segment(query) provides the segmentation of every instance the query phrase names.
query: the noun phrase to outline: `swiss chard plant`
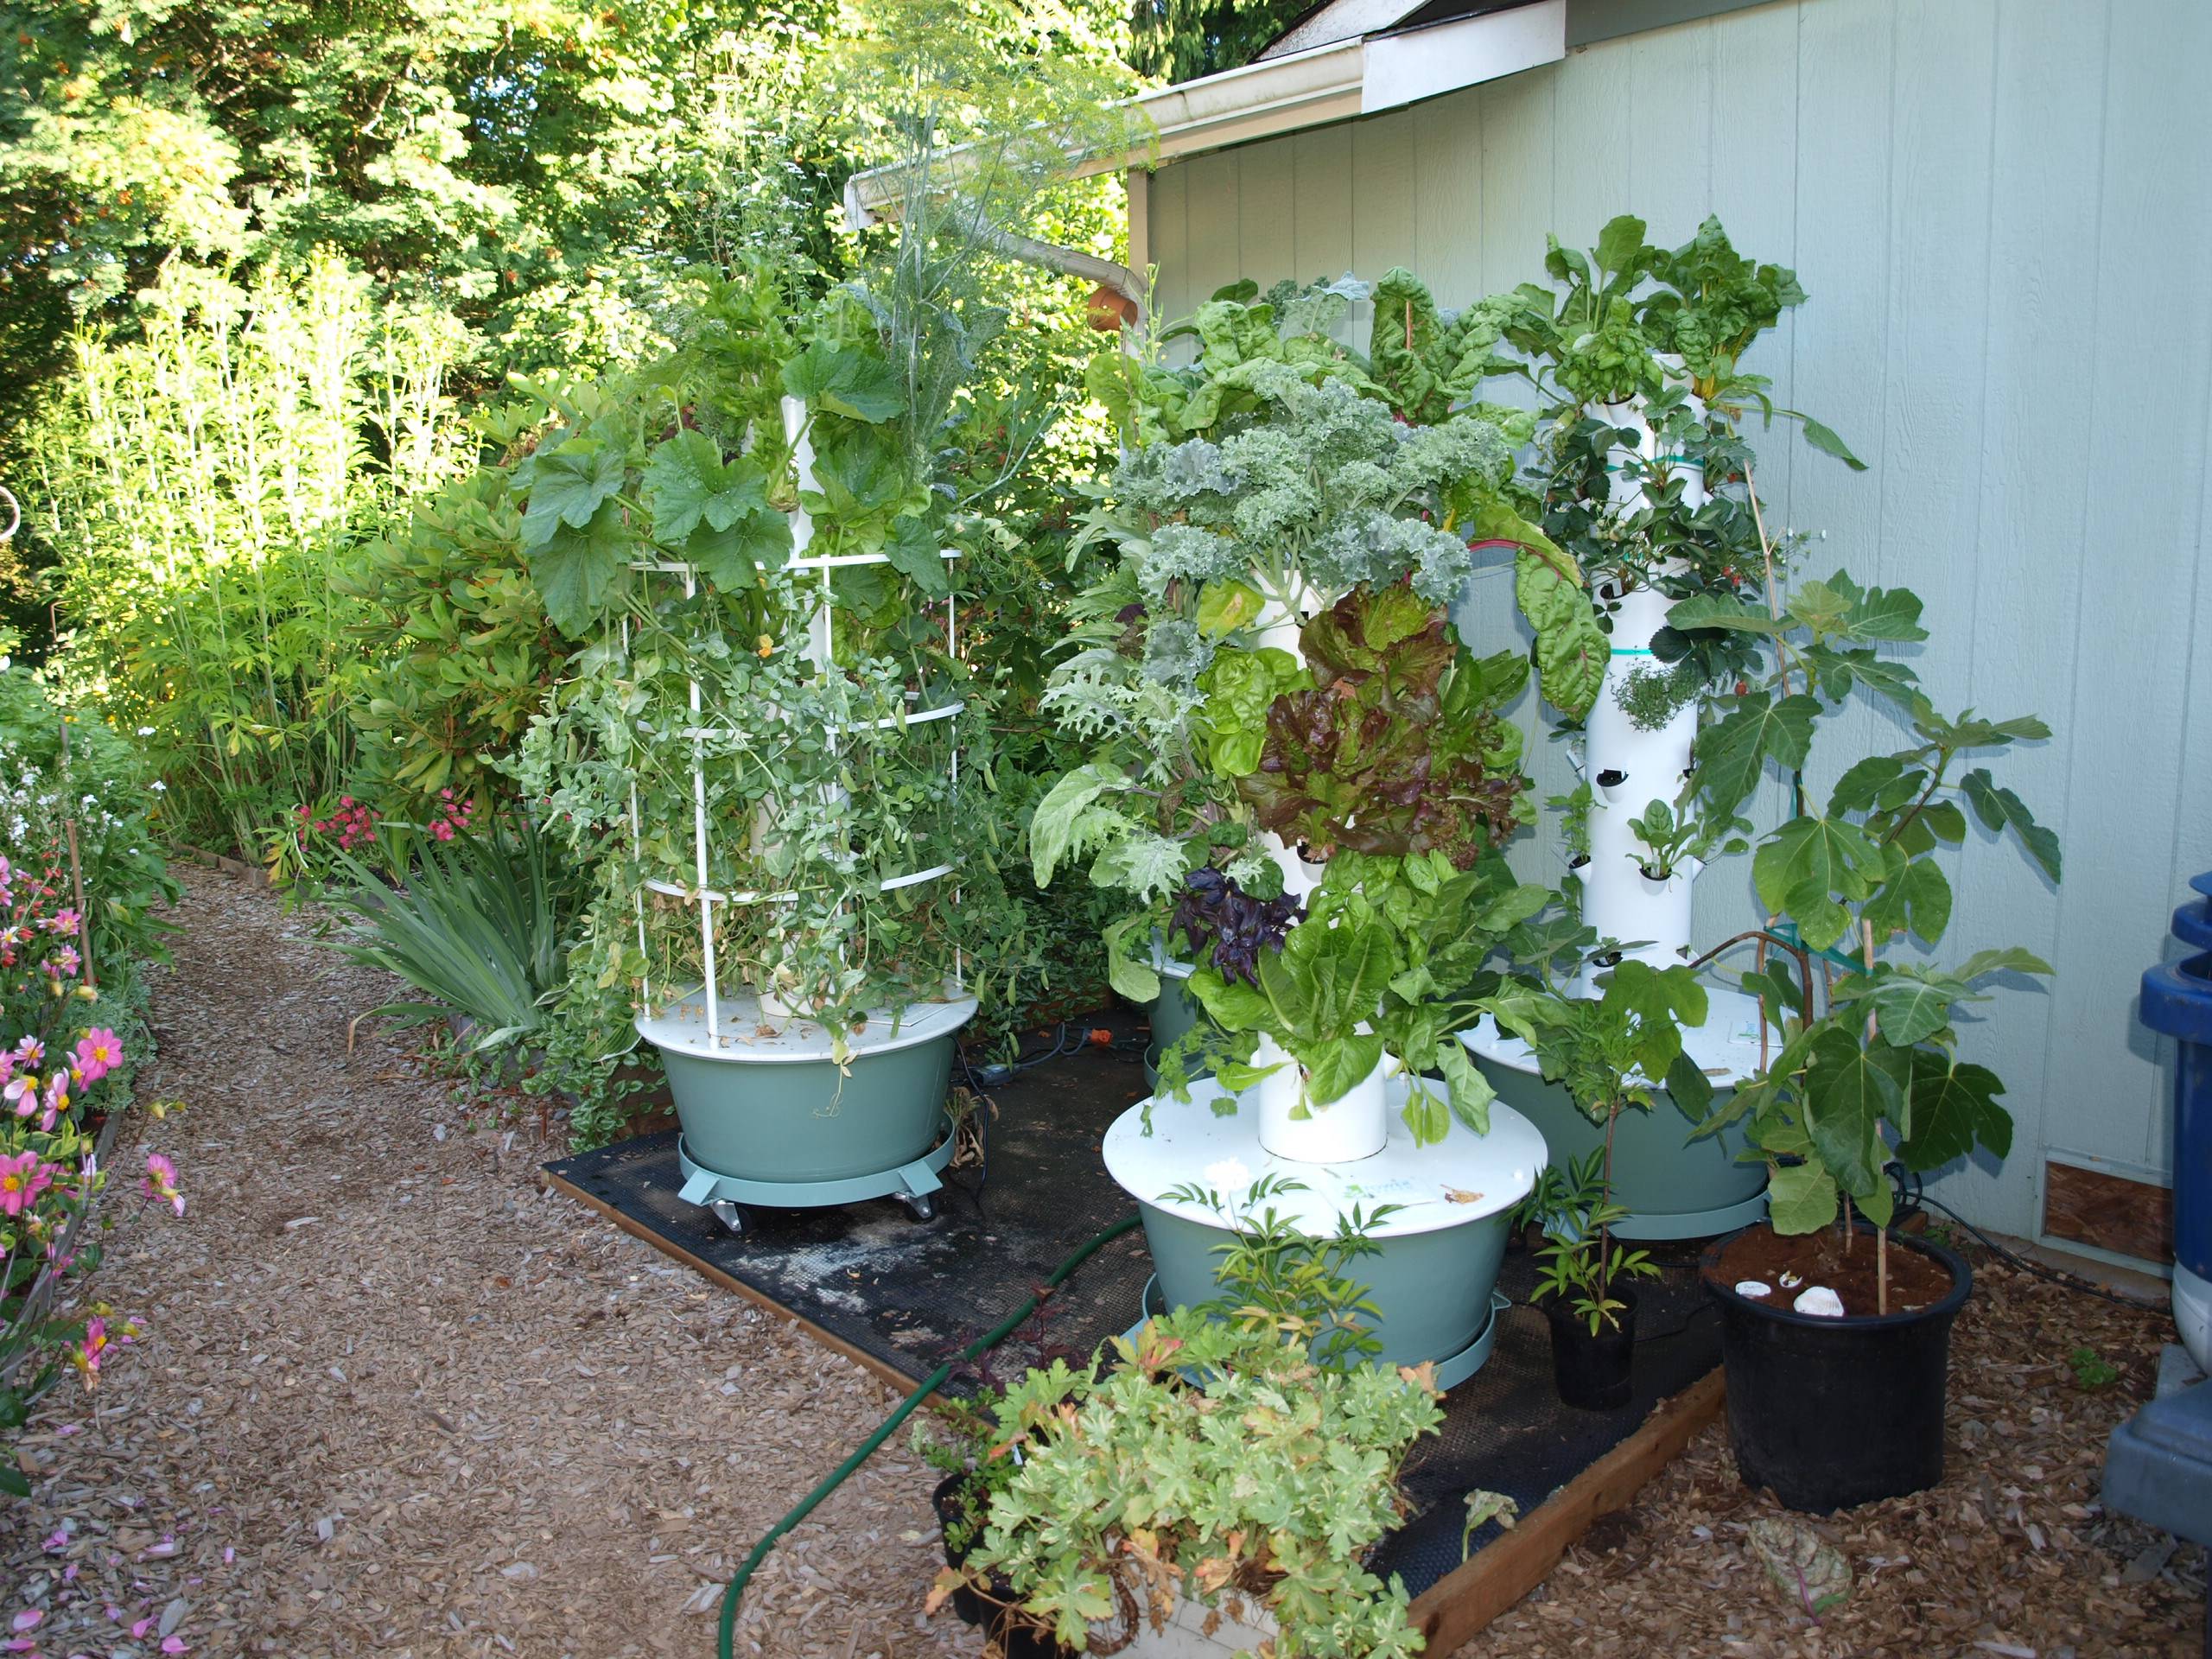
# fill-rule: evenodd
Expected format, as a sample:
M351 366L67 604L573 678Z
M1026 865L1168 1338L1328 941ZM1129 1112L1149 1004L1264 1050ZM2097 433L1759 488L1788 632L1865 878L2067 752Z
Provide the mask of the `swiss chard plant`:
M1484 372L1527 379L1544 401L1541 465L1531 481L1548 539L1570 557L1582 583L1567 581L1551 563L1522 554L1516 584L1521 606L1538 635L1538 662L1545 698L1573 720L1585 716L1602 683L1611 611L1625 588L1656 586L1674 598L1707 592L1758 596L1786 563L1789 539L1765 534L1751 480L1755 456L1744 429L1748 415L1797 421L1810 445L1855 468L1862 465L1828 427L1774 403L1769 380L1743 367L1744 353L1806 295L1792 271L1738 254L1718 220L1708 218L1688 243L1670 250L1649 242L1643 220L1624 214L1608 223L1587 252L1550 240L1545 268L1557 287L1529 283L1478 308L1494 342ZM1654 644L1662 664L1686 666L1689 686L1675 685L1672 704L1739 666L1741 639L1679 623ZM1617 484L1635 486L1624 503Z

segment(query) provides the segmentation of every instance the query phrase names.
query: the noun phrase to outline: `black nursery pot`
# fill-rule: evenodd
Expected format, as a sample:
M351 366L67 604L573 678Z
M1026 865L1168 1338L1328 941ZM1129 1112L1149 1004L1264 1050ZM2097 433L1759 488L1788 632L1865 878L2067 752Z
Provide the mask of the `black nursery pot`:
M1610 1410L1625 1404L1630 1398L1637 1300L1634 1290L1618 1287L1614 1294L1624 1305L1618 1327L1603 1327L1593 1336L1587 1323L1557 1297L1542 1304L1549 1323L1555 1387L1561 1400L1570 1407L1591 1410Z
M1727 1239L1709 1247L1702 1260L1704 1285L1719 1309L1729 1430L1740 1477L1751 1489L1770 1488L1784 1505L1816 1515L1924 1490L1942 1478L1948 1346L1952 1324L1971 1290L1971 1269L1955 1252L1916 1236L1892 1234L1890 1243L1931 1256L1951 1272L1949 1293L1926 1308L1884 1315L1821 1319L1738 1295L1712 1275Z
M965 1623L982 1630L1006 1659L1070 1659L1071 1651L1053 1638L1020 1619L1010 1605L1014 1594L1011 1585L995 1574L990 1583L991 1600L965 1585L955 1590L949 1600L953 1611ZM958 1516L953 1494L964 1476L950 1474L932 1491L931 1502L942 1529ZM948 1539L943 1548L948 1566L963 1566L967 1551L956 1554Z

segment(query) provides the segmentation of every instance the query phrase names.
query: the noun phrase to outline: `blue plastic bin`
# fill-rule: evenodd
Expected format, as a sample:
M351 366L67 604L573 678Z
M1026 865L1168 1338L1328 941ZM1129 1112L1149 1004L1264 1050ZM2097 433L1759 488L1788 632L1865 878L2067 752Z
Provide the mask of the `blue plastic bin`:
M2190 885L2202 897L2176 910L2171 931L2197 954L2147 969L2141 981L2140 1017L2145 1027L2177 1039L2173 1189L2175 1235L2174 1306L2183 1344L2200 1369L2212 1373L2212 872L2195 877Z

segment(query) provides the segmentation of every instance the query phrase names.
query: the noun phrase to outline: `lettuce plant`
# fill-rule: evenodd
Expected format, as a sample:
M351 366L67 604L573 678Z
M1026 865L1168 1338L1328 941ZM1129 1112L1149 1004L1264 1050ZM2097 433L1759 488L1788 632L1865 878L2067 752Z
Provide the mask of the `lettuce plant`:
M1370 854L1411 855L1440 850L1461 868L1505 842L1522 821L1524 782L1516 771L1522 734L1497 713L1527 682L1527 659L1513 651L1476 661L1459 648L1442 611L1433 610L1402 584L1381 589L1357 588L1306 626L1300 638L1315 684L1280 693L1268 706L1260 761L1236 785L1260 824L1323 858L1343 848Z

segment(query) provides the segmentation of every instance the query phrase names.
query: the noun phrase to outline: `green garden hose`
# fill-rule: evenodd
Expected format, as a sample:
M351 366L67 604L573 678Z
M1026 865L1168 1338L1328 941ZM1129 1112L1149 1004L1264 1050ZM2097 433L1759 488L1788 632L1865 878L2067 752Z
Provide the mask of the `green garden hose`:
M1004 1339L1035 1311L1046 1296L1065 1281L1082 1263L1106 1244L1138 1226L1141 1217L1132 1215L1105 1229L1074 1251L1051 1274L1043 1285L995 1327L933 1371L843 1462L776 1523L754 1547L728 1585L721 1601L718 1641L718 1659L733 1659L737 1611L747 1584L776 1543L858 1468L949 1377L955 1364L975 1358Z

